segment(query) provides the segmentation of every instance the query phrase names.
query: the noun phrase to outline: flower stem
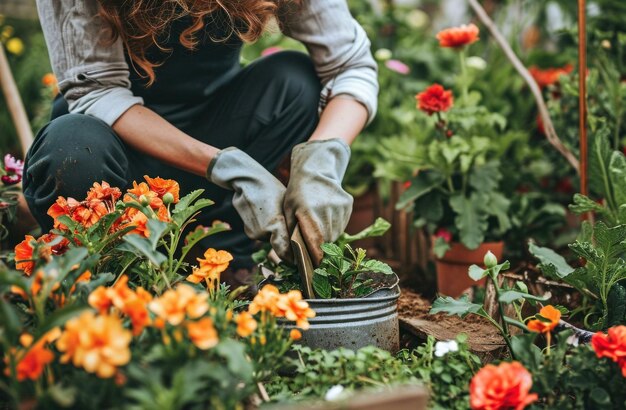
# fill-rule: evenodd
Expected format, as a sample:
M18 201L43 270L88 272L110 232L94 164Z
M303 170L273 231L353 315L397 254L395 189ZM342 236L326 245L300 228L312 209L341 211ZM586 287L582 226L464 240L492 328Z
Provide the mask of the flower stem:
M465 48L459 52L459 54L461 73L460 79L461 85L460 83L462 94L462 103L463 105L467 104L468 100L469 86L469 82L467 66L466 61L466 53Z

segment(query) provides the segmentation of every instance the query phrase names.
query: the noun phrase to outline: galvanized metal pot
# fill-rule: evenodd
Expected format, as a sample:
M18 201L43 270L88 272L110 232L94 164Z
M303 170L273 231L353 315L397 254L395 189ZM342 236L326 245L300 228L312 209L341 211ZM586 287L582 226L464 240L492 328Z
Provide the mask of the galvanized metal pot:
M399 329L397 309L397 303L400 293L400 288L396 285L391 289L381 289L364 298L338 299L311 299L307 300L310 306L316 313L316 317L309 320L311 329L302 332L303 338L297 343L313 348L331 350L343 347L354 350L371 345L393 352L399 351ZM292 324L285 323L286 328L293 328Z

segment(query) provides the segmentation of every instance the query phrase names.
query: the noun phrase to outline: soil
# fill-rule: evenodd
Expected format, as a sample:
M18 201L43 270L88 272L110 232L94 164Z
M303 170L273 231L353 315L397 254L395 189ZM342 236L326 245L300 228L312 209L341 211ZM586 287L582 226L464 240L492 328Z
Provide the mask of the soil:
M434 315L429 314L431 302L410 289L403 289L398 304L398 311L401 329L404 334L402 340L404 346L412 345L410 335L423 342L429 334L437 340L447 340L454 339L458 333L465 333L468 337L468 342L472 351L484 359L495 358L499 357L503 354L505 345L504 341L500 335L487 320L470 314L464 320L457 316L449 316L442 313Z

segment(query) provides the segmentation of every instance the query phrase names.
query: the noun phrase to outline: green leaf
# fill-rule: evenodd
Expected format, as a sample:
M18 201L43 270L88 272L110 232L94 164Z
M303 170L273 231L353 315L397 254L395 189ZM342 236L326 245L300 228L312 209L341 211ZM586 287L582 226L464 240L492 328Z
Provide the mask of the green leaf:
M119 245L118 249L125 251L129 251L139 256L144 256L154 265L158 267L162 265L167 259L167 257L155 249L150 241L142 236L137 234L128 234L123 239L128 246Z
M182 254L185 255L199 242L205 238L219 233L231 230L231 228L229 224L217 221L215 221L210 228L202 227L198 227L189 233L185 238L185 245L182 249Z
M324 243L321 245L321 249L325 255L333 257L336 257L343 258L344 254L342 248L337 245L333 243Z
M499 161L492 161L480 166L474 167L469 176L469 183L472 188L479 192L486 193L491 193L497 190L502 176L500 170L500 165Z
M387 264L381 261L373 259L371 259L364 262L362 270L367 271L373 273L382 273L388 275L390 275L394 273L391 267Z
M346 245L356 241L368 238L378 237L382 236L390 229L391 225L389 222L384 219L379 217L375 220L374 224L366 228L360 232L354 235L350 235L346 233L342 234L337 242L338 246Z
M220 342L214 349L216 353L223 358L226 359L228 369L234 374L245 376L245 379L251 380L252 378L253 367L251 362L247 359L245 345L235 340L228 340Z
M482 316L486 314L481 305L469 302L466 296L463 297L457 300L448 296L443 297L439 297L434 301L429 313L432 314L443 312L449 315L457 315L462 318L463 318L469 314L477 314Z
M518 300L528 300L544 302L550 299L551 295L547 294L543 296L537 296L526 293L520 292L518 291L510 290L502 293L499 298L499 302L510 304L511 303Z
M149 219L146 223L149 233L148 239L151 245L152 249L156 249L159 241L162 237L169 227L167 223L159 220L153 219Z
M433 251L436 257L439 258L443 258L447 251L451 249L450 245L445 239L441 237L437 237L434 242L433 247Z
M329 280L328 276L321 275L318 271L320 269L316 269L314 273L313 280L313 287L316 294L319 298L324 299L328 299L332 297L332 289Z
M212 205L215 203L208 199L197 199L205 190L196 190L182 198L180 200L176 205L172 214L172 219L178 226L182 226L184 224L197 213L204 208Z
M429 193L438 186L439 186L444 182L445 178L441 173L433 171L421 171L411 181L411 185L401 196L395 208L399 210L408 208L418 199Z
M569 209L573 212L580 215L589 212L595 212L601 215L604 215L608 213L606 207L600 204L586 196L576 193L573 198L573 204L569 204Z
M540 247L531 242L529 245L529 252L540 261L542 270L543 270L544 266L552 266L555 272L559 278L564 278L574 272L574 268L568 264L564 258L551 249L543 247Z
M476 249L484 240L485 233L488 227L487 216L482 210L483 204L477 195L473 195L469 198L460 194L450 197L450 206L456 214L455 223L459 231L459 235L462 243L469 249Z
M479 281L480 280L487 275L489 271L484 269L477 265L471 265L468 273L471 279L475 281Z
M615 204L617 205L626 204L626 159L623 153L619 151L613 151L609 163L609 173L614 191Z

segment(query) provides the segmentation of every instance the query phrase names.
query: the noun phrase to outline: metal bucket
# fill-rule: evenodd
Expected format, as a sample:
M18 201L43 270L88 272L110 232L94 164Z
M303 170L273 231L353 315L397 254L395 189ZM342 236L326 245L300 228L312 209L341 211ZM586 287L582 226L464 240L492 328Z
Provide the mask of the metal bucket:
M371 345L396 353L399 349L399 329L397 307L397 303L400 293L398 285L391 289L381 289L366 298L342 299L311 299L307 300L310 306L316 313L316 317L309 320L310 328L302 332L303 338L297 343L313 348L332 350L342 347L354 350ZM293 328L292 324L285 323L284 327Z

